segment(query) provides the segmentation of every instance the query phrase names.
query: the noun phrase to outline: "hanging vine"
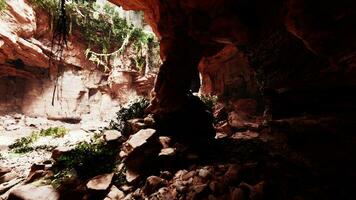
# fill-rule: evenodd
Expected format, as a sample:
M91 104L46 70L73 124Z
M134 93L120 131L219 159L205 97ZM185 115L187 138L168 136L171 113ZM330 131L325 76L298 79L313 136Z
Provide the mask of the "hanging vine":
M109 71L113 67L112 61L124 53L128 47L133 47L136 53L133 55L136 66L134 70L138 70L142 69L142 61L145 60L145 55L142 54L142 49L155 48L147 52L155 55L148 55L156 58L159 53L158 42L154 35L132 25L128 23L125 19L121 18L116 6L107 2L105 3L99 3L94 0L74 1L66 0L30 0L37 6L49 12L51 19L51 26L55 32L54 37L57 46L65 47L68 34L74 34L81 35L81 39L87 44L87 50L84 52L87 58L98 66L103 67L105 71ZM160 63L156 62L152 68L158 68ZM129 66L113 66L126 69ZM52 3L59 1L59 4Z

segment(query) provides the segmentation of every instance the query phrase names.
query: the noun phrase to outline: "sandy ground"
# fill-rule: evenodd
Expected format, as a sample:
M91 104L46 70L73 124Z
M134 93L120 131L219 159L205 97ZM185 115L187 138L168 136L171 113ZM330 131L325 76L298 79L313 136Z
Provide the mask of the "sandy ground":
M10 167L22 177L26 177L32 165L37 164L50 159L51 155L51 149L57 147L72 146L82 141L89 141L96 132L93 130L89 130L83 129L83 124L71 124L58 121L48 120L44 118L34 118L28 117L18 114L12 115L0 116L0 166ZM51 147L47 149L38 149L24 154L15 153L8 148L8 146L14 143L16 139L23 137L30 136L33 131L39 131L42 129L46 129L52 127L64 127L70 131L62 138L54 138L50 136L46 137L41 137L32 145L34 148L44 146ZM98 123L93 121L92 123L86 122L92 125ZM104 124L99 124L100 126L104 126ZM95 127L90 128L95 130Z

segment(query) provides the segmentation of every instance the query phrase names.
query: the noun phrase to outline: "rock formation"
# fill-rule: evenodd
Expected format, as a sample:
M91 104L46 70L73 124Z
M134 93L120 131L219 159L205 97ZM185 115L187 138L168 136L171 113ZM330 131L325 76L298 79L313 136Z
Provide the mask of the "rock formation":
M354 91L355 83L354 79L355 75L355 27L353 22L355 17L355 3L346 0L337 2L333 1L326 2L322 1L291 0L266 2L257 0L251 1L212 0L180 1L136 0L132 1L112 0L111 2L121 5L126 9L137 10L143 10L147 21L161 38L161 54L164 61L155 87L156 97L160 107L174 109L172 105L178 106L196 78L198 64L201 60L201 69L208 66L202 59L216 54L229 45L235 46L242 55L241 61L248 64L234 63L235 67L242 69L245 64L256 74L256 78L264 94L271 98L271 103L275 117L289 115L316 109L343 109L338 104L349 104L354 100L350 92ZM344 103L342 103L333 98L342 95ZM294 107L286 113L282 113L287 107ZM174 93L165 88L177 88ZM225 72L218 72L217 79L220 75ZM240 76L235 72L234 77ZM224 70L223 66L218 70ZM312 104L311 99L315 99Z
M115 108L136 94L148 96L156 75L142 76L139 72L121 71L113 71L109 74L99 70L94 63L85 57L86 44L80 37L80 33L72 34L63 53L61 63L55 56L56 49L52 49L52 31L50 27L50 16L43 10L35 7L25 0L18 1L6 1L7 6L5 10L1 12L0 45L0 113L20 112L26 115L46 117L53 119L71 119L92 118L101 120L110 118L115 113ZM130 58L126 55L121 62L130 62Z

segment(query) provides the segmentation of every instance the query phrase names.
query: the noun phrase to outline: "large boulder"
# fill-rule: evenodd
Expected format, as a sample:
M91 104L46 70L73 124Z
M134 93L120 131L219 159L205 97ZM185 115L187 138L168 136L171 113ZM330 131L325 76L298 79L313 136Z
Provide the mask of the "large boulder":
M36 186L29 184L28 185L24 185L16 187L16 188L11 191L8 197L8 200L59 200L60 198L60 194L53 187L48 185L42 186Z

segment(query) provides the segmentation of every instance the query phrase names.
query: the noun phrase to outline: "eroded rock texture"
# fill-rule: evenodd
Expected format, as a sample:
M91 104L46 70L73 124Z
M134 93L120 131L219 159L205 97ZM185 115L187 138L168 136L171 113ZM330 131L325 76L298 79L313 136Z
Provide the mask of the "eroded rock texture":
M19 112L32 116L39 116L57 119L79 119L88 114L95 118L108 118L116 111L112 108L127 100L125 96L143 95L147 96L152 87L155 75L143 76L137 72L113 70L110 74L99 70L95 64L85 57L86 44L81 37L80 32L73 34L69 37L67 45L64 49L61 63L55 55L56 48L52 49L52 31L50 25L51 20L48 14L44 10L36 9L27 0L6 1L7 6L5 10L0 13L0 113ZM120 57L122 65L130 65L129 55Z
M188 113L199 113L194 109L186 109L189 104L189 90L195 90L198 65L205 83L203 90L208 92L223 93L230 85L237 86L236 91L240 92L245 86L252 85L248 80L256 79L256 89L261 91L266 107L265 115L271 117L271 132L275 134L279 133L283 140L278 147L288 144L316 167L316 171L321 173L317 180L330 186L328 193L333 193L330 199L346 195L353 183L355 159L351 158L353 154L355 121L356 61L356 2L348 0L335 1L281 0L264 1L260 0L133 0L110 0L126 9L143 10L147 21L161 38L161 55L164 61L155 86L155 98L152 104L152 110L160 113L186 111L185 116L193 116ZM340 189L337 183L342 179L348 189ZM183 118L179 123L186 124ZM193 119L200 119L195 114ZM250 93L255 89L246 90Z
M271 99L270 106L275 117L284 117L315 110L334 109L341 109L340 104L350 103L354 100L351 94L355 85L355 31L355 3L351 1L317 1L297 0L271 1L267 2L256 0L252 1L212 0L181 1L137 0L132 1L112 0L116 4L121 5L126 9L143 10L147 21L161 38L161 54L164 61L155 89L158 108L175 110L196 80L198 63L200 62L203 73L203 79L207 80L209 76L205 76L209 68L208 58L231 46L235 46L242 55L239 62L232 64L236 68L243 70L245 65L256 74L258 85L264 94ZM221 89L221 76L228 70L222 64L216 71L212 85ZM343 103L336 101L335 96L343 96ZM222 56L220 62L227 58ZM234 72L235 78L240 75Z

